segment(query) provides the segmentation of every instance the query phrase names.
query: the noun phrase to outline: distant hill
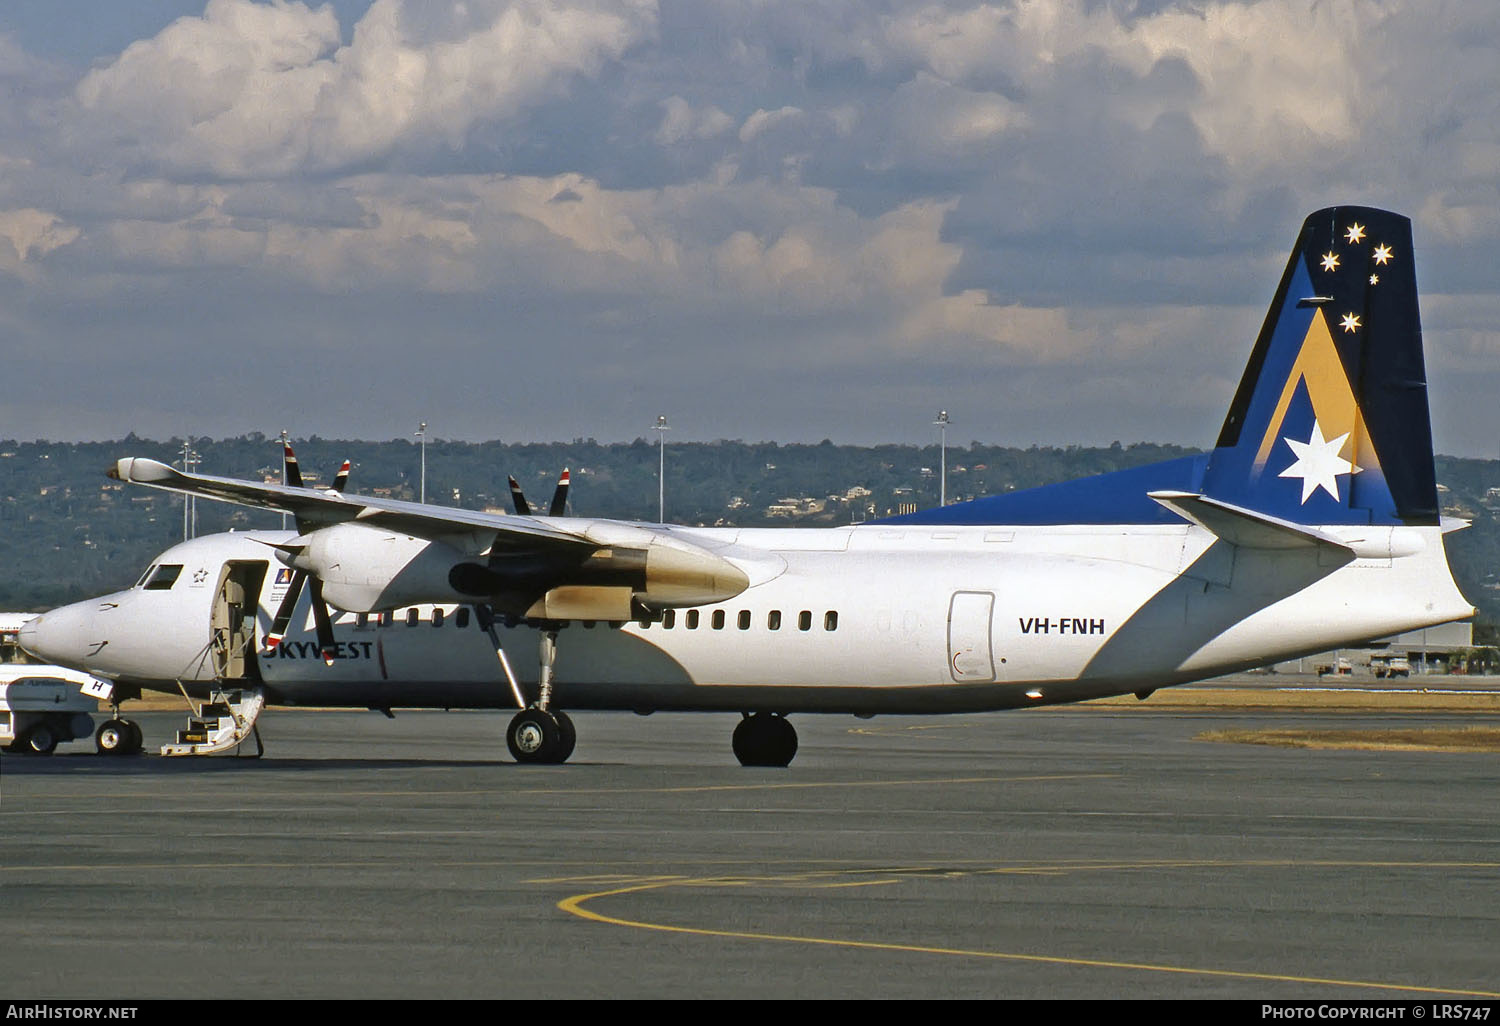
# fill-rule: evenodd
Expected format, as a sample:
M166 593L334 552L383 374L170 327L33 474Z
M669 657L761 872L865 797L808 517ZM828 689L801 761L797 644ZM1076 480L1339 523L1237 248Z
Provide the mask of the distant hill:
M131 585L155 554L183 536L183 503L174 495L111 481L103 473L123 454L179 462L183 440L152 441L130 436L120 441L72 443L0 441L0 609L41 609ZM940 455L938 447L720 442L667 444L666 515L671 522L710 526L831 525L862 521L938 503ZM654 440L640 438L628 443L601 443L591 439L539 444L429 442L426 453L428 502L472 508L510 508L506 474L515 475L535 505L549 501L557 474L566 466L573 471L570 511L600 517L655 520L658 513L658 451ZM1154 444L1024 449L976 444L948 449L947 499L952 502L1175 458L1197 450ZM1473 520L1473 526L1448 538L1455 575L1487 623L1500 623L1500 462L1438 457L1444 513ZM351 489L416 500L420 486L420 447L411 440L376 442L314 438L293 441L306 479L327 482L345 457L354 461ZM254 434L230 439L194 439L203 473L280 480L280 442ZM198 533L279 526L279 516L200 500Z

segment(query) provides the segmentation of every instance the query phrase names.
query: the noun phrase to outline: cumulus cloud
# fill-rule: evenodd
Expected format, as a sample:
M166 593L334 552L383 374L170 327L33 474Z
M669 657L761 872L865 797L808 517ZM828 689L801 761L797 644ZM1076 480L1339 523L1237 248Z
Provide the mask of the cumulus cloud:
M81 232L77 227L63 223L55 214L32 208L0 210L0 238L9 244L9 252L0 246L0 269L15 271L29 260L41 257L76 240Z
M465 4L463 18L435 19L425 6L398 0L377 0L355 26L351 42L344 46L333 9L280 0L268 5L245 0L210 0L202 17L179 19L151 39L133 44L113 62L86 75L76 88L77 102L101 124L121 126L118 142L144 162L159 162L167 168L242 177L341 168L387 155L401 144L460 146L475 123L505 120L564 88L571 77L589 75L651 32L655 6L645 0L556 3L534 0Z
M733 128L733 118L712 104L696 110L686 99L673 95L662 101L663 118L653 137L658 143L668 146L689 139L710 139L721 135Z
M26 287L27 304L9 303L17 336L48 340L78 363L96 342L80 324L89 317L155 352L197 346L204 323L300 365L293 337L399 364L423 340L394 389L488 358L540 380L565 372L583 418L655 389L703 399L703 419L741 412L827 434L834 410L882 438L877 408L982 405L994 430L1049 417L1044 399L1071 379L1090 402L1028 440L1153 437L1222 411L1301 216L1330 202L1367 202L1412 214L1433 316L1425 319L1438 375L1500 376L1487 305L1495 293L1490 254L1500 242L1500 31L1487 5L1459 0L1157 0L1147 3L974 0L818 4L716 0L658 6L645 0L376 0L345 25L331 7L290 0L209 0L200 15L142 27L136 42L84 69L37 60L0 30L0 292ZM494 405L469 373L451 373L443 394L473 397L469 423L485 425ZM289 409L327 403L356 418L376 404L317 396ZM759 377L774 381L779 414L740 386ZM546 420L523 388L509 402L530 425ZM142 404L169 402L161 375L139 384ZM829 400L853 375L865 399ZM1167 386L1173 406L1146 399ZM604 436L630 429L589 423Z

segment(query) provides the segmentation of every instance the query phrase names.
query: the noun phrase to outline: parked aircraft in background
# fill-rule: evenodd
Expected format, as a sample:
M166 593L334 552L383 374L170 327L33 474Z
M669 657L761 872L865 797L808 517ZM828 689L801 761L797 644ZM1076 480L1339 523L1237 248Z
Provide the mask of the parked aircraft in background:
M519 708L506 739L518 761L563 762L576 741L567 709L739 711L732 747L743 764L787 765L797 749L790 713L953 713L1038 706L1155 689L1473 615L1447 568L1443 537L1436 492L1409 220L1377 209L1336 206L1311 215L1302 228L1214 449L1205 454L860 525L817 529L709 529L556 515L482 513L326 490L188 474L145 458L122 458L111 473L124 481L295 515L297 531L255 531L198 538L165 551L131 589L49 612L28 625L22 641L37 656L113 679L123 695L139 688L239 693L234 721L242 727L264 703L359 707Z

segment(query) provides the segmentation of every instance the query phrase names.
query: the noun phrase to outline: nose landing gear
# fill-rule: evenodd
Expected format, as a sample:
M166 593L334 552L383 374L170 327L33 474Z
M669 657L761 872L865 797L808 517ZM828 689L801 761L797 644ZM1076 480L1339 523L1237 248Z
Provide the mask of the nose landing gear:
M143 737L141 729L134 721L123 719L116 716L102 723L95 734L96 748L99 753L105 755L128 755L137 754L143 749Z

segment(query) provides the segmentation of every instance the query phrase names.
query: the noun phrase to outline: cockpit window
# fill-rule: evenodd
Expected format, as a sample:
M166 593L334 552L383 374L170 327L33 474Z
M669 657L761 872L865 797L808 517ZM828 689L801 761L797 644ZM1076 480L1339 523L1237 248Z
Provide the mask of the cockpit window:
M154 568L147 577L144 584L144 590L170 590L183 569L183 564L161 564Z
M136 583L135 587L142 587L152 574L157 568L157 564L153 563L146 569Z

